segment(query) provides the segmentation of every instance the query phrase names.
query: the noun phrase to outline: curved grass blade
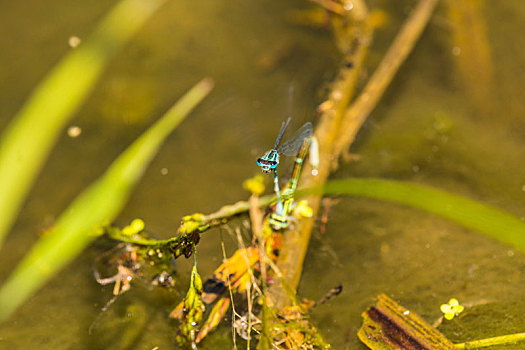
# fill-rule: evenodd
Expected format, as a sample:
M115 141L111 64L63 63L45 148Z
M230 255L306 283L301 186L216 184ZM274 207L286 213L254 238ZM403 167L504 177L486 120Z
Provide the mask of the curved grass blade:
M210 79L205 79L196 85L188 92L158 121L143 134L118 157L101 177L74 200L58 219L54 227L38 241L17 267L0 290L0 322L4 320L20 305L52 276L79 254L89 243L99 235L103 233L102 226L112 222L125 203L132 189L139 179L167 136L184 118L211 90L213 83Z
M406 182L369 178L358 179L352 178L341 180L335 180L328 182L322 189L318 188L314 192L321 191L326 194L343 194L360 196L385 200L421 209L440 216L514 247L525 253L525 222L514 216L500 210L463 197L423 185ZM308 192L313 190L304 190Z
M165 0L123 0L118 3L99 24L93 34L78 47L65 56L35 89L32 94L4 132L0 144L0 225L0 247L5 236L11 227L33 181L64 126L85 99L110 58L118 51Z

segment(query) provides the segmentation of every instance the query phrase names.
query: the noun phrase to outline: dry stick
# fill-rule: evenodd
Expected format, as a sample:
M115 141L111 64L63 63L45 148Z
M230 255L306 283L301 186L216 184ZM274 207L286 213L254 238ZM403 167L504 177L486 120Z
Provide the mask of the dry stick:
M316 132L320 147L320 158L319 175L315 177L311 175L311 167L306 166L300 183L300 187L311 187L324 184L327 179L334 160L338 159L344 149L348 149L361 125L377 103L401 64L405 60L417 41L429 19L438 0L421 0L400 31L378 68L365 87L361 94L345 113L342 122L338 124L338 117L333 113L325 113L322 117ZM291 286L295 289L299 283L304 259L307 249L315 217L317 217L321 196L309 196L308 201L314 212L313 218L301 220L295 228L287 232L283 244L283 248L278 263L279 268L285 275ZM282 307L290 301L280 285L276 284L269 290L277 308ZM360 51L366 51L367 41L357 49L356 57Z
M215 212L204 216L203 221L204 224L209 224L213 226L221 224L224 220L230 217L243 213L250 210L250 202L246 201L239 201L231 205L225 205ZM259 197L257 203L258 208L267 207L275 198L275 196L267 196Z
M350 107L347 111L341 126L341 130L343 130L334 145L334 161L336 161L343 151L347 151L363 123L377 104L399 68L412 50L426 25L438 0L421 0L418 5L405 23L378 67L360 95Z
M490 111L494 100L492 97L494 86L494 67L491 55L491 48L487 32L487 26L483 14L484 1L476 0L446 0L445 4L447 8L447 18L450 24L450 43L456 50L460 49L460 54L452 56L452 62L459 80L467 95L475 107L483 111Z
M354 23L354 27L346 28L335 23L334 28L339 46L345 53L344 63L335 80L327 101L321 105L322 113L319 124L316 128L315 135L319 145L319 164L316 177L312 172L312 166L308 163L304 164L303 173L299 185L307 188L324 184L328 178L333 158L332 146L340 130L340 125L345 111L356 87L372 36L372 30L368 24L367 17L367 12L364 2L360 2L361 8L357 12L348 11L348 20ZM293 290L297 287L301 273L302 265L313 225L319 206L320 196L310 196L306 198L314 211L314 215L311 219L305 218L285 233L285 237L277 263ZM275 283L269 290L269 296L274 307L279 309L289 303L289 298L281 283ZM357 14L361 15L359 18L353 17Z

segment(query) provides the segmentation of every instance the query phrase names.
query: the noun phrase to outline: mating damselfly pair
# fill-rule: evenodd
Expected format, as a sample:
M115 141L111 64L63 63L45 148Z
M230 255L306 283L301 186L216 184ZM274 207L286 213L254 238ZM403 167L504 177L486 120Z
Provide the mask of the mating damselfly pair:
M308 122L298 129L292 137L284 143L280 144L282 138L290 122L291 118L289 118L282 123L280 131L273 147L257 160L257 164L261 167L262 171L266 173L274 172L274 190L276 194L277 200L275 212L270 217L270 224L276 229L280 229L285 228L288 224L287 218L292 208L293 198L302 166L303 161L313 138L312 124ZM279 180L277 172L277 167L280 161L280 155L295 156L295 160L291 178L281 194L279 185Z

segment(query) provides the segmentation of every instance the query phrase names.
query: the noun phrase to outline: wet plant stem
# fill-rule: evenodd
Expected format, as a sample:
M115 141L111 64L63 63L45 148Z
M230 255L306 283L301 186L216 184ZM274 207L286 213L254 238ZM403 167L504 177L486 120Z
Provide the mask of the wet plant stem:
M372 29L368 26L367 15L367 10L363 2L358 2L363 7L356 11L346 11L347 18L340 19L340 23L334 22L334 30L338 46L344 53L343 63L334 82L327 101L320 105L321 119L314 133L319 145L319 164L316 175L312 173L313 167L307 162L304 166L299 187L312 187L324 184L328 178L333 158L333 145L340 131L340 125L345 110L355 91L372 37ZM299 281L303 263L314 221L320 205L320 196L315 195L306 198L314 214L312 218L305 218L286 232L281 251L277 264L281 271L287 271L286 278L294 291ZM281 283L275 283L269 290L269 295L274 306L279 309L291 302ZM345 22L353 23L351 27L344 27ZM359 14L358 18L354 18L354 14Z
M348 149L358 131L369 114L376 105L395 74L415 45L430 17L438 0L421 0L405 23L374 74L354 103L348 108L344 108L344 114L337 113L343 105L336 100L328 103L328 109L322 116L315 134L318 139L320 152L320 160L317 175L313 176L310 166L305 167L300 183L300 187L311 187L324 184L334 167L334 161L339 158L343 150ZM319 209L321 196L308 196L307 200L313 211L314 215L310 218L302 220L295 227L286 233L278 263L280 269L287 272L287 279L292 288L296 288L299 282L302 270L302 266L309 242L313 225ZM352 61L352 66L360 68L370 44L370 40L359 40L357 47L353 50L355 58L362 61ZM289 303L289 299L281 286L276 283L270 290L271 296L274 300L275 305L279 308ZM358 74L348 75L348 79L355 79L345 84L352 92L345 91L344 95L351 96L356 85ZM335 92L342 84L336 80L330 97L339 96L342 94ZM370 33L366 21L362 21L362 33ZM346 66L341 71L345 71Z
M235 203L230 205L225 205L215 212L204 216L203 218L203 222L210 225L215 226L221 224L223 220L228 218L239 214L244 213L250 210L250 202L246 201L239 201ZM259 209L260 208L266 207L271 204L271 202L275 200L275 195L268 195L266 196L258 197L257 205Z
M381 62L359 96L346 111L341 126L342 131L336 141L333 149L334 161L337 161L340 155L348 149L354 140L357 133L364 122L379 101L387 87L388 87L401 65L406 59L414 47L420 37L434 10L437 0L421 0L401 29Z
M471 341L463 343L455 344L453 345L459 349L475 349L497 345L509 345L514 344L525 341L525 333L515 333L517 334L512 334L489 338Z

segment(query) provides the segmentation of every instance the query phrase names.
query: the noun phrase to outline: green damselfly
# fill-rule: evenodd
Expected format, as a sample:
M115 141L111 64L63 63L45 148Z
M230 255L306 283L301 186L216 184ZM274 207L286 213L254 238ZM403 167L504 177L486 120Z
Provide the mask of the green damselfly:
M304 160L314 138L312 135L304 139L295 158L292 174L287 184L278 198L278 201L282 201L282 206L279 206L279 202L277 203L275 211L270 216L269 221L274 229L279 230L288 227L288 217L294 206L294 195L298 182Z
M313 132L311 123L307 122L300 128L296 132L291 138L279 146L281 140L291 119L289 118L281 124L281 128L273 148L266 152L262 157L257 160L257 164L261 167L262 171L266 173L274 172L274 188L277 198L277 202L275 211L270 218L270 222L275 229L280 229L287 226L287 217L291 209L293 202L293 194L295 191L304 158L310 144ZM281 194L277 172L277 166L279 163L279 157L281 154L289 156L296 156L291 179L283 192L284 204L281 198Z
M281 128L273 148L266 152L262 157L257 160L257 163L261 168L263 172L268 173L275 171L279 162L279 157L282 153L287 156L295 156L302 145L304 140L312 135L312 125L309 121L299 128L291 138L279 146L279 144L290 122L291 118L289 118L281 124Z

